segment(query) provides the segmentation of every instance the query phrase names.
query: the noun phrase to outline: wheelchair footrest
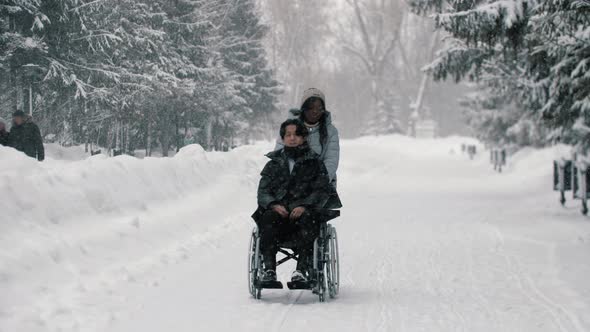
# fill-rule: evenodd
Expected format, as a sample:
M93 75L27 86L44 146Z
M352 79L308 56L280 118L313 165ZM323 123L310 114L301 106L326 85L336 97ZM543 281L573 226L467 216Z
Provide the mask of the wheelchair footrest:
M270 289L283 289L283 284L279 281L269 281L263 282L261 281L257 283L257 288Z
M302 289L307 290L311 289L313 285L311 281L297 281L293 282L287 282L287 287L292 290L298 290Z

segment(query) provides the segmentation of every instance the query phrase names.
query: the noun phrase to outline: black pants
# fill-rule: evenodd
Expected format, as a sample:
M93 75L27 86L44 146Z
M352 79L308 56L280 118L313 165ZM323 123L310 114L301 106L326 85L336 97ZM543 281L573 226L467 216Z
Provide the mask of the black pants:
M313 212L309 211L304 212L300 219L293 221L288 218L283 218L279 214L272 210L267 210L257 222L259 230L260 240L260 249L264 259L265 269L276 270L276 255L279 248L279 244L287 241L293 243L296 248L291 248L299 255L297 267L297 270L304 271L308 271L311 266L311 262L313 255L313 245L314 241L319 235L320 225L314 221Z

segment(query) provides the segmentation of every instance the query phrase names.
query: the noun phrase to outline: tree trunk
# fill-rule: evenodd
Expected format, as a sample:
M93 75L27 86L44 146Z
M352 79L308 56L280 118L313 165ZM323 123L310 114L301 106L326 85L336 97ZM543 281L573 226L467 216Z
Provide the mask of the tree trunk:
M88 112L87 102L88 101L84 100L84 106L83 113L84 123L82 126L83 133L83 137L85 144L85 152L88 153L90 136L89 132L91 131L89 129Z
M112 121L108 121L110 122L109 127L107 133L107 155L111 155L113 140L114 132L112 124Z
M120 136L121 126L121 122L117 119L115 123L115 150L120 150L121 148Z
M424 94L428 83L429 75L427 72L424 72L423 75L414 107L416 114L420 117L420 113L423 102ZM436 45L439 37L439 30L437 29L432 39L430 47L429 57L430 57L429 61L432 61L433 56L434 57Z
M160 144L162 152L162 156L164 157L168 157L169 155L170 139L170 125L169 121L165 121L165 123L160 124L161 131L160 138Z
M32 85L33 84L29 83L29 87L28 92L29 92L28 97L29 111L29 115L31 116L33 115L33 111L32 94Z
M212 149L213 140L212 136L213 118L211 115L207 121L206 130L206 150L209 151Z
M125 142L124 151L127 153L131 152L129 150L130 143L129 145L130 138L129 140L129 124L128 122L125 126Z
M146 120L146 140L145 144L146 156L147 157L151 156L152 136L152 130L151 121L153 112L153 108L149 105L148 104L147 112L145 120Z
M22 78L18 70L14 70L14 86L15 92L14 90L15 96L15 106L17 110L23 110L23 95Z
M179 130L179 117L176 108L172 111L174 111L175 123L175 130L174 135L176 146L176 151L177 153L180 149Z

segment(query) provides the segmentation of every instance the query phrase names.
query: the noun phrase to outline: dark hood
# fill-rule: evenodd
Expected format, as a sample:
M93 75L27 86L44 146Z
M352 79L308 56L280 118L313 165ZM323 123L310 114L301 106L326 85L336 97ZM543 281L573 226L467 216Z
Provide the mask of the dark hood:
M282 148L282 149L270 152L264 155L270 159L275 160L279 160L287 158L284 152L284 148ZM301 159L302 160L314 159L319 157L319 155L312 150L306 142L307 148L306 146L306 151Z

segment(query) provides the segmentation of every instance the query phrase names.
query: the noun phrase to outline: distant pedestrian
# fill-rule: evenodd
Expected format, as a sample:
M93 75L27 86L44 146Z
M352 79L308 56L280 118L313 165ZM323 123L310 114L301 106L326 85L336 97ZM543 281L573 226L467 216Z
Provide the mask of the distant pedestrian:
M23 111L18 110L13 113L13 126L12 126L9 138L9 145L19 151L23 152L28 156L36 159L40 161L44 161L44 148L40 131L38 126L33 122L31 117L26 115Z
M1 118L0 119L0 145L3 146L8 146L9 142L9 133L7 129L7 124L5 120Z

